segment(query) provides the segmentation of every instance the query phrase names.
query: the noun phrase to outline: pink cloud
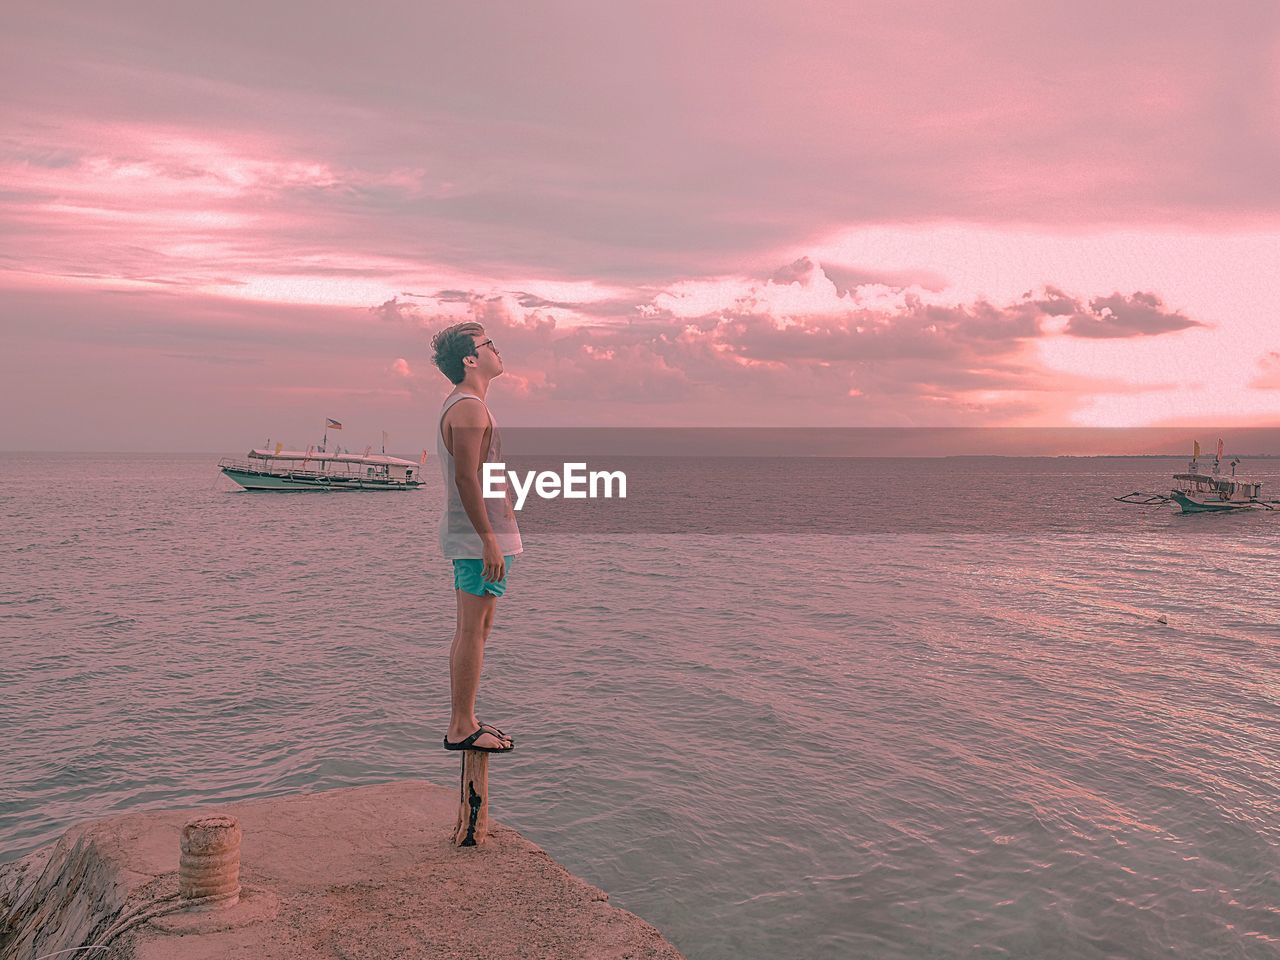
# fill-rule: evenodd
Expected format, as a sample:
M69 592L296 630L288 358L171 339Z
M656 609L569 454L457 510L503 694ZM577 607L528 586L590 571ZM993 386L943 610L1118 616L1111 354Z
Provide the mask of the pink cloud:
M1272 48L1274 28L1258 9L1225 19L1208 9L1171 19L1156 5L1126 4L1087 16L1041 7L1011 18L1003 7L969 5L921 20L908 10L885 7L863 15L822 3L733 3L611 11L606 22L559 7L514 10L498 21L480 8L454 11L447 31L426 8L401 7L388 21L285 2L268 14L223 6L122 17L94 7L48 14L33 7L10 18L9 68L19 99L3 172L21 197L69 196L77 207L104 208L79 193L111 184L127 197L222 203L255 196L276 250L318 236L283 222L291 213L309 226L322 221L331 246L361 256L417 257L445 267L505 275L659 281L727 272L849 224L961 219L977 222L1064 225L1171 222L1224 225L1275 219L1280 201L1266 158L1277 156ZM456 38L485 36L483 56Z
M382 320L431 330L463 318L479 320L502 347L511 372L504 380L526 400L559 410L570 404L683 405L758 416L767 409L817 410L839 421L936 422L938 417L1002 422L1066 411L1081 390L1121 393L1158 388L1046 371L1027 350L1028 343L1049 337L1076 336L1069 326L1083 318L1100 324L1113 319L1094 304L1137 305L1143 312L1138 323L1118 324L1113 336L1150 336L1197 324L1183 316L1169 323L1158 297L1146 294L1080 299L1053 287L1008 303L928 301L921 293L874 284L840 291L817 263L803 259L763 280L729 277L681 281L609 323L582 322L573 303L525 308L519 296L443 291L438 300L420 292L412 303L393 298L370 311Z
M1259 361L1260 372L1250 384L1253 389L1272 390L1280 390L1280 351L1271 351Z
M1200 410L1211 401L1262 416L1275 375L1269 360L1248 388L1255 358L1271 345L1274 225L1280 218L1274 24L1260 5L1224 16L1208 7L1171 17L1158 3L1114 4L1084 17L1071 7L967 5L920 16L892 5L859 13L823 2L574 9L555 4L505 9L400 7L378 19L357 8L286 1L268 7L145 5L134 12L21 4L6 21L5 74L13 99L0 149L0 214L8 240L0 265L14 405L38 394L68 432L88 398L44 390L33 373L66 349L78 377L101 376L88 351L109 355L119 381L91 381L127 393L180 367L191 413L271 387L299 418L308 392L332 383L373 419L377 402L403 412L434 393L434 371L423 369L422 325L476 316L503 336L512 371L503 381L534 417L600 421L836 418L856 423L1051 420L1093 404L1109 420Z

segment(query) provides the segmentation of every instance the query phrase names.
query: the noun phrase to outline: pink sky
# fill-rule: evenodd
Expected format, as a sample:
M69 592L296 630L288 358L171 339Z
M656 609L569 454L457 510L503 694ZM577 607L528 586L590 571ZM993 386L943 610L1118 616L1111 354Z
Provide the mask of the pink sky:
M314 5L310 4L21 3L7 7L0 72L9 99L0 130L0 397L6 406L0 449L238 450L271 437L305 446L328 415L347 422L346 443L359 449L388 429L398 451L428 447L436 402L448 388L426 356L430 331L454 318L481 317L502 349L510 374L494 385L493 404L504 424L986 426L990 425L1280 424L1280 8L1273 4L1073 3L870 4L785 2Z

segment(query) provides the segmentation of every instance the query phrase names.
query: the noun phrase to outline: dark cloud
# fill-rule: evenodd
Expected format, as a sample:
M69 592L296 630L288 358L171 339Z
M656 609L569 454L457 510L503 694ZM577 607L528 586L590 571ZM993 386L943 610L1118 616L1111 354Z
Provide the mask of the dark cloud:
M1191 319L1180 312L1166 310L1161 298L1152 293L1136 292L1129 297L1117 292L1109 296L1092 298L1088 303L1088 309L1084 310L1077 304L1065 331L1068 335L1090 338L1119 338L1156 335L1207 325ZM1064 301L1060 299L1054 303L1059 308L1064 307ZM1066 315L1064 311L1055 315Z
M804 256L787 265L782 267L775 271L768 278L771 282L779 284L787 284L807 280L819 267L811 258Z
M415 304L401 302L397 296L376 306L369 308L369 313L382 320L395 323L418 322L418 315Z

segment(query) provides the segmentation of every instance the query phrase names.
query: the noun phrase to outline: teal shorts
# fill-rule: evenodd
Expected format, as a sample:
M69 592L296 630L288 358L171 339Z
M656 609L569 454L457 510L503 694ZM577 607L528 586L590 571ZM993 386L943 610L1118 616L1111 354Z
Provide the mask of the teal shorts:
M496 582L490 582L483 579L483 559L456 559L452 560L454 571L454 588L476 596L490 594L500 598L505 593L511 568L515 559L515 555L504 556L505 566L503 578Z

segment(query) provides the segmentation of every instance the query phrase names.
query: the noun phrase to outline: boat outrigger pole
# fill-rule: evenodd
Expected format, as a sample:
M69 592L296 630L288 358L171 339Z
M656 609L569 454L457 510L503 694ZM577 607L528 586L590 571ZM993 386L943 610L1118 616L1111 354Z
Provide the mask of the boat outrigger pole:
M1172 502L1173 498L1162 493L1137 491L1112 499L1118 502L1142 505L1152 505Z

